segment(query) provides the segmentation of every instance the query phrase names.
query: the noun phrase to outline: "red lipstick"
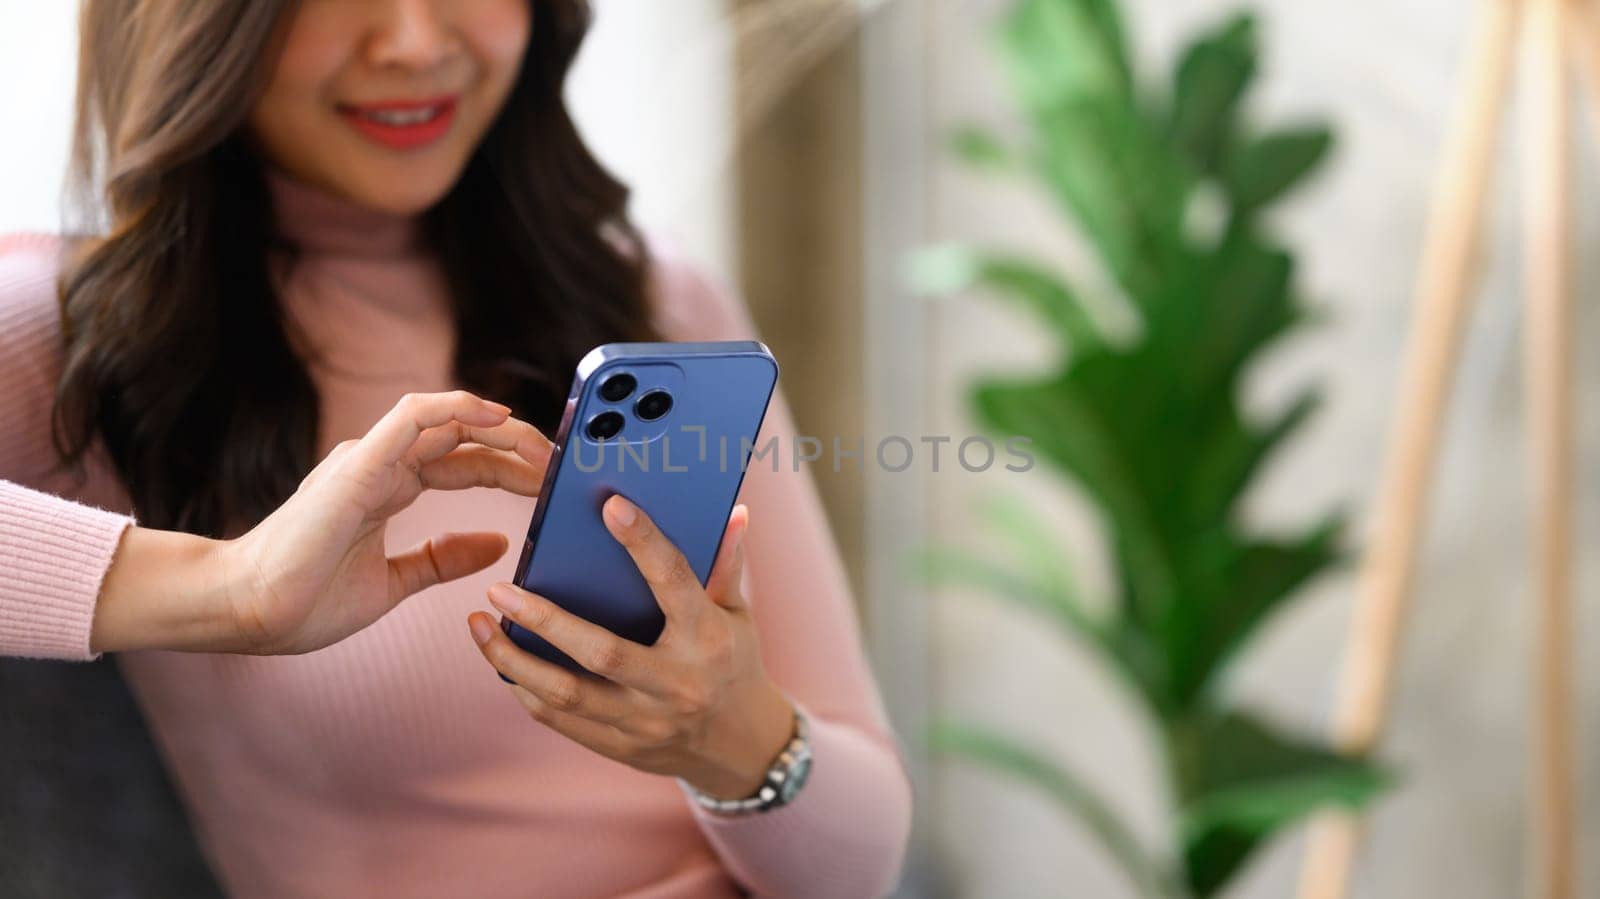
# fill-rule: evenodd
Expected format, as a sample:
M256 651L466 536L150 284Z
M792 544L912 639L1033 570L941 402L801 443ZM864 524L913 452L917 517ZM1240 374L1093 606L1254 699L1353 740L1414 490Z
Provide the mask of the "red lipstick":
M458 97L451 95L423 100L402 100L355 104L338 104L338 112L362 135L383 146L398 150L416 149L432 143L445 135L453 122Z

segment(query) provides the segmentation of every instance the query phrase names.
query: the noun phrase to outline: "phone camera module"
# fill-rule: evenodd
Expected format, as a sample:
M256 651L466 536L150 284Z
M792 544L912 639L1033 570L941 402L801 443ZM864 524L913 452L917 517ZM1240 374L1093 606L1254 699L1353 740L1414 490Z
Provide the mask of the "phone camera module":
M591 439L598 441L603 441L614 437L622 431L625 420L621 413L614 411L606 411L592 418L587 425L586 432Z
M660 419L668 413L672 407L673 403L672 396L663 390L652 390L641 396L637 402L634 409L636 415L643 421L652 421Z
M634 391L637 385L636 377L626 373L619 373L604 381L599 391L601 398L607 402L614 403L622 401Z

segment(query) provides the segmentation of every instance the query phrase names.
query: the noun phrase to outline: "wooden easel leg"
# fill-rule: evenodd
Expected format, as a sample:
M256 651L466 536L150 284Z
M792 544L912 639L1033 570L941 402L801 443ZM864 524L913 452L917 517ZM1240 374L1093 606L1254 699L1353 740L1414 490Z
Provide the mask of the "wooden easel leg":
M1485 199L1492 172L1521 0L1481 0L1469 53L1466 82L1447 141L1421 258L1413 321L1377 506L1358 582L1357 606L1350 635L1334 724L1336 745L1351 754L1364 754L1374 746L1386 716L1400 638L1437 455L1438 440L1456 369L1482 237ZM1359 821L1351 815L1332 813L1316 821L1300 886L1300 899L1340 899L1345 895L1359 840Z
M1575 834L1575 744L1572 647L1571 560L1574 473L1573 456L1570 157L1568 29L1572 23L1567 0L1530 0L1523 52L1526 75L1523 133L1528 141L1524 171L1526 295L1525 374L1534 489L1533 523L1536 618L1534 728L1531 817L1533 895L1545 899L1571 899L1576 895Z
M1600 14L1596 8L1596 0L1574 0L1570 6L1569 21L1570 49L1579 71L1583 97L1589 108L1589 121L1595 143L1600 146Z

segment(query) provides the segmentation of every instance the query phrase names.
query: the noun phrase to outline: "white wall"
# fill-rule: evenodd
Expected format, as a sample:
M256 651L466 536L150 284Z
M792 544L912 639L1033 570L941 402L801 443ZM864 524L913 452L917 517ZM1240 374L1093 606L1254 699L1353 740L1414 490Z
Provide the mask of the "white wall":
M0 233L19 230L58 230L60 222L59 201L68 147L75 71L76 3L35 3L30 0L0 0L0 121L6 124L0 131Z
M1289 0L1132 0L1126 3L1146 60L1167 67L1179 36L1241 4L1264 11L1266 59L1258 108L1263 114L1324 113L1337 123L1341 148L1328 175L1282 210L1281 224L1301 260L1303 285L1332 312L1332 324L1280 348L1251 384L1251 404L1265 409L1310 378L1326 378L1331 396L1324 411L1270 471L1250 510L1262 522L1300 522L1342 500L1369 512L1409 315L1410 290L1433 171L1456 84L1469 4L1440 0L1315 4ZM1381 802L1359 882L1359 896L1497 899L1522 893L1526 838L1523 813L1530 624L1525 519L1528 507L1521 419L1514 148L1511 140L1490 243L1491 257L1451 418L1390 735L1382 752L1401 774L1398 789ZM949 597L937 605L938 706L1028 737L1089 774L1153 843L1166 838L1157 767L1142 723L1095 663L1025 618L972 597ZM1129 896L1115 870L1043 799L963 765L941 765L940 854L959 896ZM1352 596L1350 574L1328 579L1267 629L1235 679L1235 691L1289 724L1320 729L1328 717ZM1046 353L1031 321L991 303L951 301L936 305L931 320L939 431L961 433L973 427L959 403L960 390L976 372L1036 365ZM1061 236L1055 212L1033 192L971 174L943 159L935 168L928 212L934 236L1040 249L1070 260L1078 249ZM1006 0L932 4L930 86L935 123L1011 122L1009 96L996 70L986 29ZM1587 120L1582 117L1581 192L1580 458L1591 463L1600 451L1600 416L1594 414L1600 359L1582 349L1595 336L1597 278L1593 205L1600 198ZM1590 464L1581 491L1580 577L1583 711L1600 706L1595 552L1600 489ZM934 526L947 540L973 540L970 500L997 483L979 478L935 478ZM1592 714L1587 715L1583 753L1587 896L1600 888L1600 760ZM1301 842L1281 841L1257 861L1234 895L1262 898L1292 896ZM1054 515L1065 541L1085 544L1086 526L1070 490L1029 482L1026 492Z
M723 177L730 96L728 42L721 26L723 0L596 0L597 19L569 86L575 113L599 156L636 189L634 210L646 227L676 239L686 252L724 276L731 274L729 181ZM59 229L59 199L67 149L75 68L76 4L59 0L0 0L0 153L0 231Z
M593 0L597 23L582 51L569 87L572 104L582 129L601 158L635 188L634 213L645 227L676 240L690 256L730 279L736 265L732 229L731 109L733 97L731 43L725 27L726 0Z

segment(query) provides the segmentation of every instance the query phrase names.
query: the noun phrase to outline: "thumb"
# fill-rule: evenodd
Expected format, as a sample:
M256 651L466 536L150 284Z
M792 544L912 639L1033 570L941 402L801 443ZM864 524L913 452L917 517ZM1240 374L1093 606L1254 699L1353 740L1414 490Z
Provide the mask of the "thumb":
M707 581L706 593L718 605L728 609L741 608L744 604L740 584L745 559L744 540L748 528L749 518L748 509L743 503L735 506L730 516L716 561Z
M389 558L391 602L397 603L406 597L429 587L474 573L492 564L506 552L509 542L505 534L490 532L449 533L430 538L416 547Z

